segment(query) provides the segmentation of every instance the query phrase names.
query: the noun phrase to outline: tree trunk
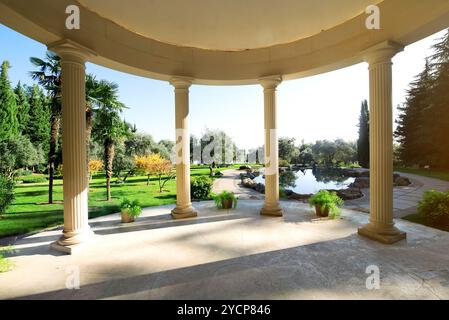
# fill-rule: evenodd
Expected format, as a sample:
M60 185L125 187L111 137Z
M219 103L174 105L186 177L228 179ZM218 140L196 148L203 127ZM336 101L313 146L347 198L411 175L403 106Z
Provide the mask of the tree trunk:
M49 150L48 158L49 180L49 198L48 203L53 205L53 196L54 174L55 170L56 152L58 138L60 125L60 114L51 114L51 130Z
M115 148L114 141L111 139L107 138L104 142L105 154L106 177L107 197L107 201L111 201L111 180L113 173L113 161L115 153Z
M86 106L86 149L87 147L86 153L87 169L87 173L89 178L89 182L91 176L89 167L90 155L90 145L92 130L93 122L92 124L93 112L92 107Z

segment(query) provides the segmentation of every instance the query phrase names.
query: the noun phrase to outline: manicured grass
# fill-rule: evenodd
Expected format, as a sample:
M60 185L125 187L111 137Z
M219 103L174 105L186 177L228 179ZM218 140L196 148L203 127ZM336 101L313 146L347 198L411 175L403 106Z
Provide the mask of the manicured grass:
M400 168L395 168L395 171L414 174L432 178L441 179L439 180L449 181L449 170L447 171L442 170L422 169L418 169L402 167L398 167Z
M15 192L16 198L13 204L8 208L7 212L0 221L0 238L14 235L18 235L45 228L63 224L62 185L62 180L55 180L54 195L55 204L45 204L48 200L48 183L22 184L15 186ZM103 173L94 177L90 184L89 197L89 217L93 218L113 213L120 212L119 206L123 198L127 198L131 200L138 200L143 207L159 206L176 202L176 184L174 178L165 185L165 192L161 193L159 191L158 183L156 178L152 178L148 187L147 184L147 176L134 177L130 177L125 184L116 184L114 178L111 185L112 197L112 201L106 202L105 183L105 178ZM191 171L191 176L194 177L204 175L209 175L209 168L202 166L192 166ZM220 168L221 171L227 168Z

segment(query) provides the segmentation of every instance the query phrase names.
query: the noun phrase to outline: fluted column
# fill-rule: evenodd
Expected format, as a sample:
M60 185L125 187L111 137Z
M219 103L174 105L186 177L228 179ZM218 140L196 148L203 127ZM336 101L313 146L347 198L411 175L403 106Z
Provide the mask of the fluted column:
M193 209L191 201L190 184L190 143L188 117L189 113L189 89L191 85L191 80L188 78L180 77L176 77L171 79L170 83L175 87L175 106L176 128L176 177L177 199L176 207L172 212L172 217L175 219L180 219L193 217L197 216L197 212Z
M52 245L53 248L70 254L83 243L91 237L92 233L88 224L88 192L86 138L85 79L85 62L90 54L89 50L67 41L62 41L48 48L60 55L61 61L62 103L62 128L63 172L64 228L62 237Z
M282 216L283 212L279 202L279 169L278 148L277 125L277 114L276 95L277 87L281 82L282 80L280 76L273 76L258 80L264 89L264 118L265 140L265 202L261 212L262 215L277 216Z
M370 106L370 222L358 230L359 234L386 244L390 244L406 238L406 234L395 227L393 219L393 125L392 102L392 57L403 48L395 43L387 42L375 47L365 53L365 59L369 64Z

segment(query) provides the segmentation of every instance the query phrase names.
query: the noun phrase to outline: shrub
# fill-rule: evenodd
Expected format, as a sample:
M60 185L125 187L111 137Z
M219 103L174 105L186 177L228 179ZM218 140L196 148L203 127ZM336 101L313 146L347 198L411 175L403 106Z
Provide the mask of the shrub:
M191 184L191 193L193 198L196 199L201 200L205 200L210 199L211 195L212 185L212 181L209 177L205 176L202 176L192 179Z
M439 227L444 226L449 227L449 191L443 192L439 192L434 190L430 190L425 192L422 200L418 204L418 212L426 221L430 225Z
M28 176L32 175L33 173L34 172L30 170L20 169L15 172L15 176L19 177Z
M33 175L21 177L20 180L24 183L28 184L35 183L42 183L47 182L47 180L46 176L38 174L33 174Z
M14 193L13 191L14 187L14 183L12 180L0 175L0 218L5 212L9 205L13 202L14 198Z
M103 161L99 160L93 160L95 159L91 160L90 160L88 164L89 170L90 179L92 179L93 175L94 175L99 171L103 169L104 167Z
M236 208L238 199L237 198L233 192L224 191L219 194L214 196L215 203L218 209L221 209L223 206L222 200L232 200L232 204L233 208Z
M13 249L10 247L0 247L0 273L7 272L11 270L14 266L14 265L9 259L5 258L4 254L11 253L13 252Z
M279 162L279 167L288 167L290 165L288 161L283 159L280 159Z
M122 212L127 212L129 216L131 216L135 218L141 215L142 209L138 200L131 201L127 199L124 199L121 204L120 207Z
M220 171L216 171L214 175L216 177L222 177L223 175L224 174Z
M338 196L336 192L330 192L327 190L320 190L320 191L311 197L310 196L309 202L310 206L314 206L319 205L323 211L329 209L329 215L332 219L338 217L340 212L340 208L344 203L342 199Z

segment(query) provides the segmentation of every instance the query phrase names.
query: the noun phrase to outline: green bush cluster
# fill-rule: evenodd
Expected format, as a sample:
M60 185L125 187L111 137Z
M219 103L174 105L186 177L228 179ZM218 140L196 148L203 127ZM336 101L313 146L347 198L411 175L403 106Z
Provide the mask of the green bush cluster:
M205 200L210 199L211 195L213 181L208 177L204 176L201 176L196 178L192 179L191 184L191 193L193 198L199 200Z
M0 175L0 217L7 212L6 211L6 210L8 206L12 203L15 197L14 194L14 183L12 180Z
M26 184L37 183L43 183L47 182L47 177L43 175L39 174L33 174L31 175L19 177L19 179L17 180L21 181Z
M424 193L423 199L418 203L418 213L425 219L427 224L434 226L443 227L449 227L449 191L444 192L440 192L433 190L431 190Z

